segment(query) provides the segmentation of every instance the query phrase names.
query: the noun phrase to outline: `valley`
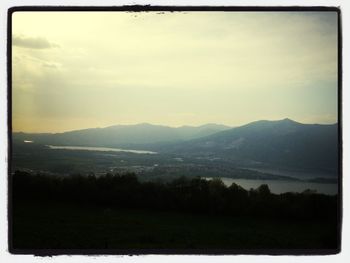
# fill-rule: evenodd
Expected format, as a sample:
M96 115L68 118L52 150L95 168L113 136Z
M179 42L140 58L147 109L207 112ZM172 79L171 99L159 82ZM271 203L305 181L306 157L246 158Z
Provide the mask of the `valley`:
M118 128L114 133L110 133L108 143L102 143L110 126L97 132L93 129L57 134L36 134L14 133L12 148L12 171L19 170L34 172L49 173L62 176L67 176L73 174L94 174L98 176L108 173L135 173L141 181L169 181L182 176L192 178L196 177L209 178L228 178L232 180L251 180L257 182L269 181L271 185L282 184L287 184L296 186L285 189L300 191L310 188L317 191L329 194L337 194L338 168L337 125L315 125L301 124L288 119L278 121L260 121L230 129L222 125L204 125L196 128L192 126L190 135L186 140L174 138L175 131L179 134L179 128L174 128L144 124L125 127L113 126ZM194 134L202 133L207 134L213 132L215 126L219 131L202 137L191 139ZM153 137L152 142L146 143L145 135L148 131ZM162 138L161 142L156 140L156 133ZM279 187L275 191L280 192L283 187ZM126 143L118 143L123 138ZM134 140L139 143L130 143ZM121 129L122 133L117 132ZM326 184L330 186L325 188Z

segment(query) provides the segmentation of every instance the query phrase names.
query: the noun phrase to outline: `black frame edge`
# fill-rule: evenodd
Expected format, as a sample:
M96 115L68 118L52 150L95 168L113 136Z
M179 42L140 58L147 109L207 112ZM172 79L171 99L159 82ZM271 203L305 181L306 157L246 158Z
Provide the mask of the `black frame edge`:
M8 172L7 207L8 231L7 235L8 239L8 251L12 254L43 256L53 256L66 254L73 255L127 255L131 256L155 254L160 255L277 255L295 255L302 256L325 255L332 255L340 253L342 244L343 202L342 196L343 190L343 167L342 163L343 159L342 106L342 29L341 11L340 7L330 6L205 6L189 6L125 5L123 6L16 6L8 8L7 13L7 98L8 105L7 107L8 155ZM12 225L13 227L12 218L13 207L12 200L12 178L11 174L12 152L12 16L14 12L48 12L52 11L59 12L68 11L97 12L101 11L108 12L115 11L126 12L184 12L188 11L211 12L215 11L228 12L236 11L249 12L337 12L338 18L338 154L339 173L338 190L338 247L333 249L190 249L186 250L176 249L19 249L13 248Z

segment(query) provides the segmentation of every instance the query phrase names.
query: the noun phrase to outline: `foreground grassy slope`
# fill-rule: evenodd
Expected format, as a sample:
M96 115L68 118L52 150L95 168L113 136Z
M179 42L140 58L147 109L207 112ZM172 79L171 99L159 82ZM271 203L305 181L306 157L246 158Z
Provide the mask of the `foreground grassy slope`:
M190 179L183 177L168 183L156 182L139 182L134 174L125 175L109 174L100 177L86 176L57 177L16 171L12 177L11 212L11 224L12 242L10 247L14 249L271 249L333 249L335 253L338 246L338 231L337 196L329 196L308 191L301 193L272 194L266 184L248 191L233 183L229 188L217 179L209 181L198 178Z
M336 227L325 222L277 220L241 217L206 215L184 213L121 209L112 209L90 206L56 203L33 202L23 201L15 205L13 220L13 248L20 249L138 249L193 249L197 248L204 249L324 249L336 248Z

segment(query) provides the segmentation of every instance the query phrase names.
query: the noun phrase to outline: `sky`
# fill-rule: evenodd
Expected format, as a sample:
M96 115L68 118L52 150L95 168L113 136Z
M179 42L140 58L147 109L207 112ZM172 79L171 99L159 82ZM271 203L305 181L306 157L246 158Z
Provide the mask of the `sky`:
M237 126L258 120L275 120L289 118L299 122L328 124L337 122L338 79L337 40L337 14L332 12L165 12L161 14L155 12L14 12L12 19L12 117L13 131L35 132L56 132L121 124L151 123L177 127L184 125L198 126L207 123L215 123Z

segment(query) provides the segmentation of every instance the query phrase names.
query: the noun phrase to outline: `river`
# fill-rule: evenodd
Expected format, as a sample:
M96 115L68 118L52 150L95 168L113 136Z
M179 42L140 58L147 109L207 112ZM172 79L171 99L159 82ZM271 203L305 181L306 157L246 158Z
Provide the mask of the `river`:
M79 146L63 146L45 145L47 146L51 149L57 150L56 149L75 150L82 150L93 151L116 152L127 152L139 154L157 154L157 152L148 151L142 150L137 150L123 149L117 148L101 147L97 147Z

